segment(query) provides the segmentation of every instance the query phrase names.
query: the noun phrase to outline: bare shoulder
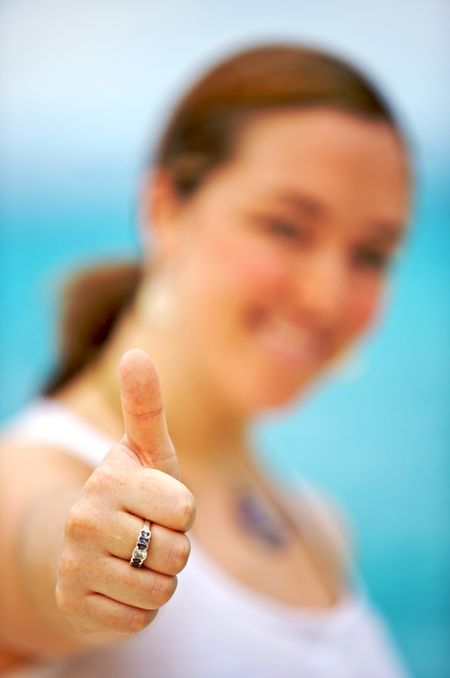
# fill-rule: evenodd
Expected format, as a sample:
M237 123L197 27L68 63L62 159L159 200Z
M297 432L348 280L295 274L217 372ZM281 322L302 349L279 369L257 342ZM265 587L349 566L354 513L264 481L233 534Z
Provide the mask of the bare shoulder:
M0 438L0 515L9 517L0 534L0 549L7 546L6 541L11 538L13 532L21 522L26 514L48 493L80 490L93 470L67 450L38 443L33 443L33 439L25 439L15 435L7 435Z
M87 464L65 449L24 438L15 434L7 434L0 437L0 493L1 513L11 517L44 492L59 487L68 486L81 488L93 470Z
M35 441L31 437L23 436L19 433L12 432L0 434L0 465L3 471L8 472L8 470L21 471L19 475L25 480L31 469L40 470L50 476L54 473L68 472L81 477L86 477L92 472L92 468L69 450L61 446Z

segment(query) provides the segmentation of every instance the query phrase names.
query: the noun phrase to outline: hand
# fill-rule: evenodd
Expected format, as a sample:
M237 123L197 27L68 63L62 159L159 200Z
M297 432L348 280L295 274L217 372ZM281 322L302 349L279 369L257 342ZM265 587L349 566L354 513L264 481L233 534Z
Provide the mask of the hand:
M156 615L157 609L166 603L175 591L177 580L176 576L186 564L190 550L190 541L184 533L192 526L195 510L194 495L177 479L178 467L176 453L167 431L158 376L152 363L144 352L136 349L126 353L119 364L123 415L126 433L89 478L72 508L67 521L56 589L57 604L78 631L85 633L109 633L130 634L148 625ZM132 567L129 562L145 518L151 521L151 540L146 560L141 568Z

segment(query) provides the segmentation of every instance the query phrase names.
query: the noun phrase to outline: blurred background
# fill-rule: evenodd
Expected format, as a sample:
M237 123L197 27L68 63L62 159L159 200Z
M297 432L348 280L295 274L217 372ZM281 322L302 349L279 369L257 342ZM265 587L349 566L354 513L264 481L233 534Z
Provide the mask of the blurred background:
M384 615L413 675L422 678L450 677L450 453L450 315L448 311L450 294L450 2L434 0L361 1L299 0L206 2L202 0L2 0L0 7L0 319L1 420L8 417L35 394L54 362L57 345L57 302L62 280L83 262L135 255L139 251L136 199L143 168L168 111L182 89L211 61L232 49L263 40L298 40L332 50L363 68L383 88L399 114L412 141L417 190L411 234L391 280L390 305L377 332L362 343L357 352L294 407L260 423L255 431L268 464L291 483L299 477L311 479L333 495L349 515L357 546L358 564L372 598Z

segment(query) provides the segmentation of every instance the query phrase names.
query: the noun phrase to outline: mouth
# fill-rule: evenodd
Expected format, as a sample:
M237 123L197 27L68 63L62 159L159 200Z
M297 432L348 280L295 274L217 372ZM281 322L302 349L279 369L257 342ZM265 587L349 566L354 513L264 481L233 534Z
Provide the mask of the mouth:
M279 314L258 314L258 317L253 316L252 329L255 336L264 352L280 362L291 368L310 367L318 360L318 338L315 334L284 316Z

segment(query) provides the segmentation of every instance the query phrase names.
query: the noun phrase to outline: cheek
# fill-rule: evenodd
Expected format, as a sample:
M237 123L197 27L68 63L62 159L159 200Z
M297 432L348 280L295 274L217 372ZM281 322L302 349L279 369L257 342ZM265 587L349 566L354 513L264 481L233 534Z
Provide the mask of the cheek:
M249 238L223 231L212 233L201 255L203 261L198 264L204 271L208 271L208 281L216 294L225 297L229 296L229 303L233 303L232 296L238 302L249 296L253 296L273 294L283 286L286 275L286 262L282 256L277 256L262 243L253 238Z
M372 279L354 287L354 291L350 299L347 323L348 335L352 336L362 332L371 327L374 323L379 315L384 299L385 286L383 279Z

